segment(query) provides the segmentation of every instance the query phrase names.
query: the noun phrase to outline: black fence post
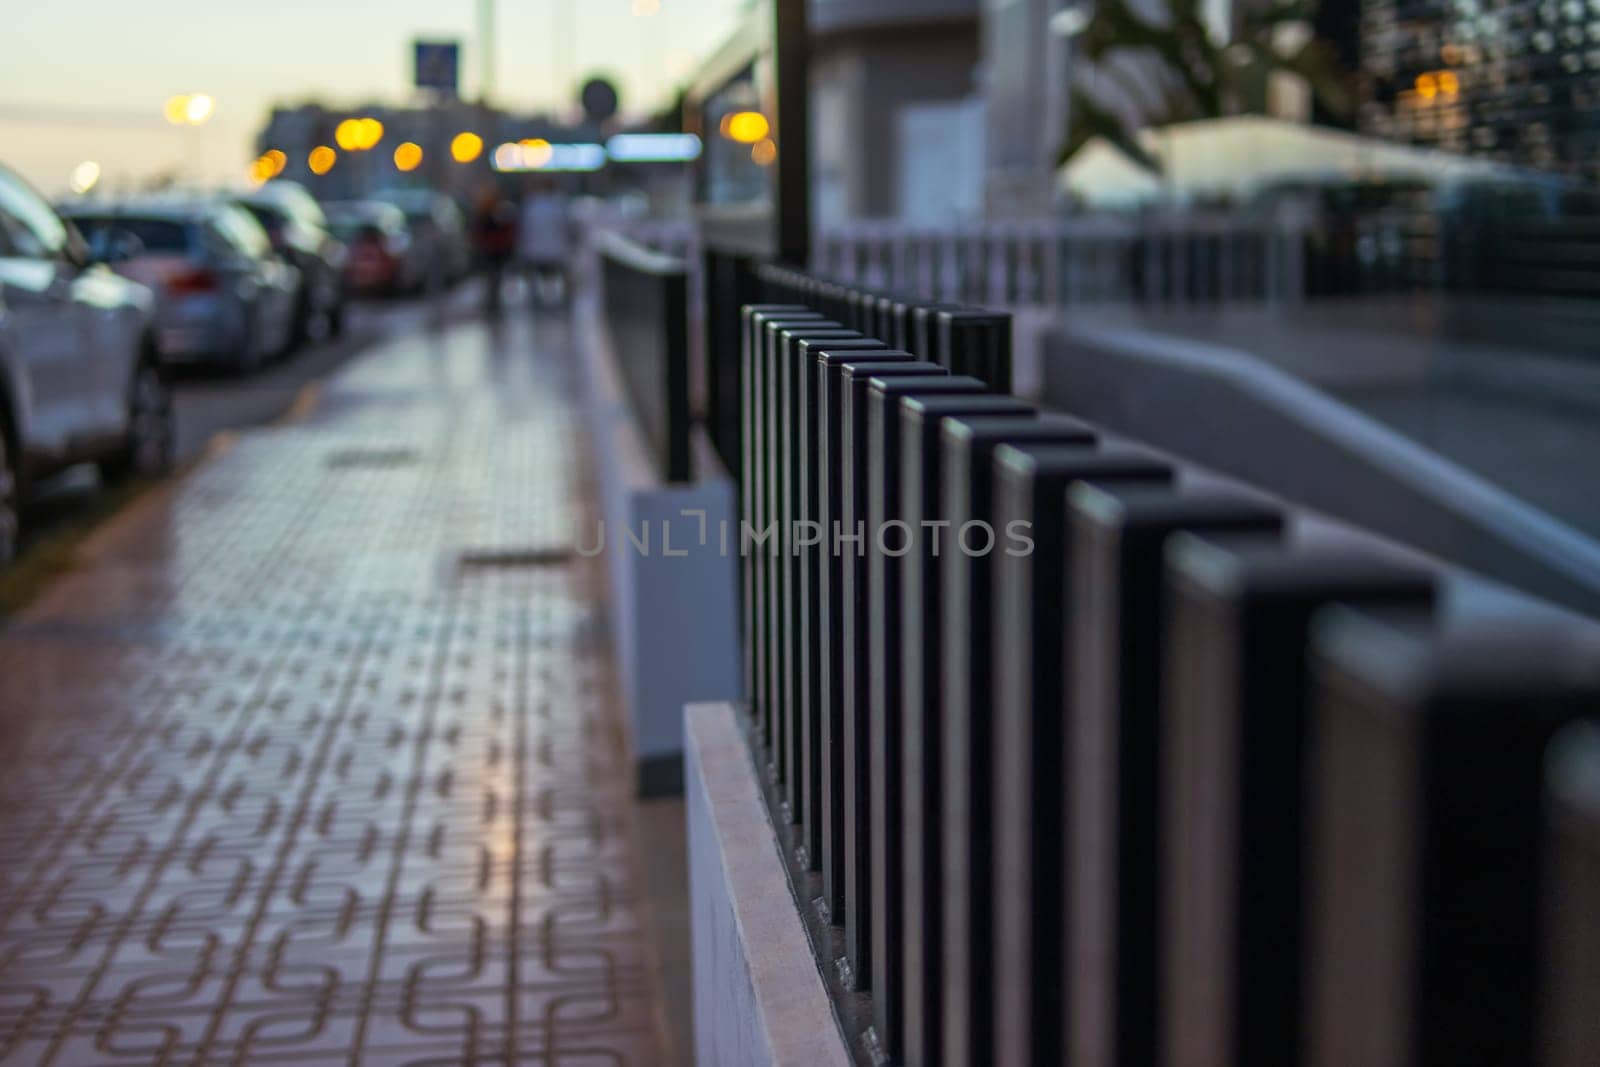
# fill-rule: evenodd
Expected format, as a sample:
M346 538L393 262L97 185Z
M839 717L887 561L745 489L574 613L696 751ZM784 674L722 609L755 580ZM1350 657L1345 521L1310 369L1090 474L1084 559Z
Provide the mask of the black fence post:
M916 360L889 365L867 358L839 363L835 369L840 395L841 529L862 540L847 542L851 550L833 549L840 562L841 638L841 685L843 734L845 849L845 945L852 976L857 989L874 988L872 917L872 826L870 818L870 694L867 559L877 532L866 522L870 508L867 433L868 387L870 380L917 379L948 373L934 363Z
M1012 320L1009 314L967 309L944 309L937 312L938 347L953 373L967 374L988 382L993 391L1004 394L1010 393L1012 384Z
M772 327L773 359L765 416L770 429L768 455L769 517L776 527L773 553L768 562L766 595L768 608L767 652L769 667L767 696L770 704L768 743L776 781L785 787L788 763L787 742L797 680L793 651L789 573L792 555L791 466L796 458L796 441L788 431L800 341L851 342L868 340L856 331L816 323Z
M1173 478L1173 465L1150 452L1125 446L1031 444L1001 445L995 452L994 528L1002 540L994 556L994 601L995 697L992 707L994 863L992 873L995 918L993 998L995 1044L988 1058L995 1063L1062 1063L1064 911L1060 892L1065 874L1061 787L1065 773L1062 688L1074 671L1066 643L1066 490L1073 484L1165 484Z
M774 710L771 696L773 689L773 666L771 662L771 574L775 552L772 509L774 492L771 482L772 463L770 459L776 432L769 418L776 345L775 330L786 326L812 325L819 329L840 328L810 312L784 318L785 313L755 313L756 326L755 351L750 367L751 429L751 459L752 541L747 550L751 561L754 687L751 701L764 749L770 751Z
M1548 753L1544 802L1542 946L1547 957L1539 980L1541 1029L1540 1053L1549 1067L1589 1067L1600 1044L1600 727L1587 723L1568 727L1556 736Z
M1282 513L1255 498L1220 492L1182 493L1167 489L1120 489L1079 484L1069 494L1072 549L1069 610L1072 675L1065 690L1066 752L1064 804L1068 813L1071 885L1067 939L1069 958L1082 963L1067 976L1069 1047L1099 1053L1082 1057L1086 1063L1155 1062L1159 1047L1161 983L1159 894L1162 883L1160 821L1164 808L1160 772L1166 723L1162 722L1163 681L1159 667L1164 641L1162 602L1163 550L1168 537L1180 531L1274 535L1282 526Z
M820 627L820 722L821 786L823 817L822 864L825 902L832 922L843 925L846 920L846 859L849 845L845 807L845 717L843 559L835 542L835 530L842 522L845 514L843 432L843 403L844 381L840 367L863 361L875 369L915 361L909 353L886 351L867 353L820 353L815 369L819 416L818 503L824 541L818 572Z
M1312 661L1312 901L1310 909L1307 1061L1310 1065L1535 1063L1540 823L1545 753L1556 730L1581 718L1593 722L1600 706L1599 651L1592 630L1564 620L1430 626L1429 620L1340 607L1326 611L1314 626Z
M942 1062L944 882L942 802L942 741L939 716L939 689L944 657L939 557L927 523L942 521L945 511L944 453L941 446L943 421L952 416L1010 417L1024 422L1034 418L1034 408L1016 398L989 394L927 397L910 394L900 400L901 480L904 519L915 535L911 552L903 563L901 615L908 628L901 641L902 729L901 748L904 890L905 1061L911 1067Z
M941 369L939 375L898 378L875 377L869 382L867 437L868 505L867 526L876 536L867 546L867 628L870 813L872 958L874 962L874 1021L881 1050L892 1059L901 1058L904 1048L904 833L902 773L902 685L903 641L907 632L920 635L920 619L907 628L902 611L902 576L904 559L915 551L915 532L906 519L901 484L901 399L983 395L985 384L974 378L950 375Z
M739 540L742 579L741 586L742 646L745 697L754 709L759 702L756 688L754 602L755 577L754 554L742 551L743 530L755 528L755 472L757 449L754 415L755 401L753 368L758 357L760 340L764 335L763 316L782 313L789 315L814 314L797 305L764 305L745 305L741 310L740 358L739 438L740 520Z
M987 1063L992 1045L992 798L991 707L993 699L991 581L994 547L992 454L1000 444L1029 442L1092 443L1097 435L1082 422L1061 416L1039 416L1032 419L953 417L943 423L945 521L949 523L940 569L943 633L940 696L944 849L944 1058L949 1065Z
M1303 796L1307 767L1307 646L1313 613L1334 602L1427 609L1433 598L1434 575L1412 564L1397 562L1366 546L1275 547L1255 541L1179 534L1168 548L1169 617L1165 672L1168 709L1165 713L1167 805L1163 816L1165 856L1166 1016L1162 1031L1192 1065L1264 1065L1294 1062L1302 1040L1301 947L1306 887L1303 857L1308 841Z
M811 870L822 870L826 813L823 805L824 725L822 640L824 634L821 580L826 564L828 531L823 527L821 490L823 412L819 369L842 360L888 350L876 339L860 338L852 340L801 339L796 396L798 425L795 442L799 450L797 472L796 521L820 532L817 541L798 545L793 562L800 618L796 630L796 697L798 713L794 741L798 749L801 819L807 863Z

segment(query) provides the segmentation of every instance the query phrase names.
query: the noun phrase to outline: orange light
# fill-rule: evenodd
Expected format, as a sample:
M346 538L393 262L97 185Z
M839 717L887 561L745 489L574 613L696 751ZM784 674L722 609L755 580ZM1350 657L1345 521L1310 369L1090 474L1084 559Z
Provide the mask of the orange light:
M1460 87L1457 75L1450 71L1442 71L1437 76L1438 91L1445 96L1453 98L1458 95Z
M340 121L335 130L335 140L339 148L345 151L355 151L359 147L360 133L359 120L351 118Z
M396 147L393 154L393 160L397 169L403 172L409 172L415 170L422 162L424 155L423 149L414 142L405 142Z
M738 143L754 145L769 138L771 130L770 122L762 113L754 111L744 111L730 114L724 117L721 124L721 131L724 136Z
M367 150L373 148L381 141L384 131L383 123L373 118L368 117L357 120L357 147L361 150Z
M484 144L483 139L475 133L468 131L463 131L453 138L451 144L451 153L454 160L459 163L468 163L477 159L482 153Z
M1431 100L1439 93L1439 82L1432 73L1425 73L1418 75L1415 81L1416 92L1425 99Z
M318 175L324 175L331 170L337 159L337 154L333 148L323 145L319 145L311 150L308 156L308 166L312 173Z
M269 177L274 177L282 173L287 164L287 156L282 150L272 149L262 155L261 160L270 171Z
M777 146L771 138L766 138L753 145L751 151L751 158L758 165L764 167L769 166L777 160Z

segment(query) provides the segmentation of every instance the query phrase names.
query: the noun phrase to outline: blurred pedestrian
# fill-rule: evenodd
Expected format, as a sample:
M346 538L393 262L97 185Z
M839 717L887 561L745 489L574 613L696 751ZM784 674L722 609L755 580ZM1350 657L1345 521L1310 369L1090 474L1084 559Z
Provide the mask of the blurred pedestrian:
M515 252L517 244L517 210L494 183L486 183L476 201L472 223L472 236L475 252L484 275L486 311L498 314L502 304L502 289L505 271Z
M519 223L518 249L520 264L533 288L536 299L543 304L558 303L566 297L570 283L568 270L571 254L571 222L568 212L568 200L546 176L535 181L522 200Z

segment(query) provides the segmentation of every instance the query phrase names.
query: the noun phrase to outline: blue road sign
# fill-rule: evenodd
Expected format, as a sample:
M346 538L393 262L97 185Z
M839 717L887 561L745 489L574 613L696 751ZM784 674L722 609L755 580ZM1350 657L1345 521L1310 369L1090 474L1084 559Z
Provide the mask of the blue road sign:
M427 41L419 40L414 43L414 83L417 88L429 89L458 94L460 47L457 41Z

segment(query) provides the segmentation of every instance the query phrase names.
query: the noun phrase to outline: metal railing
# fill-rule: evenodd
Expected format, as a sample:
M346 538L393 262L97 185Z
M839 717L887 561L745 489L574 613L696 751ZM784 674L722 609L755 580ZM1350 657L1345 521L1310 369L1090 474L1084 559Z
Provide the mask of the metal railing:
M1308 230L1262 221L1219 216L1189 215L1159 219L1130 219L1112 216L983 223L933 229L894 222L860 221L821 233L812 260L817 273L874 289L1004 308L1059 307L1094 302L1208 303L1238 301L1286 301L1304 295Z
M625 387L664 481L683 482L691 479L691 426L688 319L688 270L684 261L649 249L611 232L598 237L604 316Z
M1007 317L955 307L908 303L786 269L754 266L732 289L710 288L708 311L736 334L742 512L744 628L752 743L795 892L848 1041L859 1061L922 1064L1577 1064L1594 1052L1593 940L1598 751L1588 734L1547 784L1551 737L1600 715L1600 640L1594 626L1530 601L1475 595L1482 582L1352 528L1320 520L1138 443L1008 396Z

